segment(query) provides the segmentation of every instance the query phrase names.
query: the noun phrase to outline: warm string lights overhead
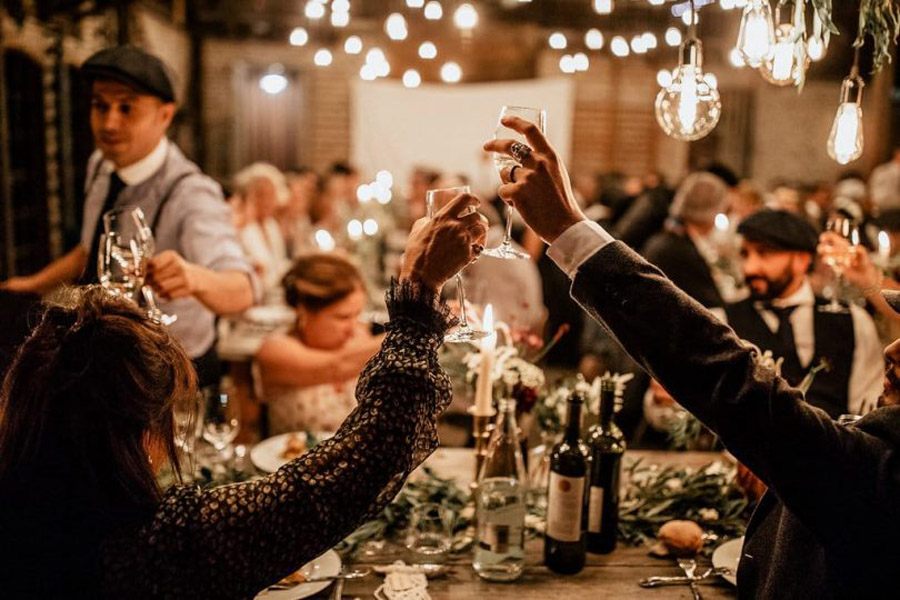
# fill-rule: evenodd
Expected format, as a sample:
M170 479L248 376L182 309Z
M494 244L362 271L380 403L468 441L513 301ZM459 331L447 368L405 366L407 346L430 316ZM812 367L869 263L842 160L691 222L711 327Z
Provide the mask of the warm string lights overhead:
M759 68L760 72L767 81L776 85L783 86L802 83L805 78L805 72L809 62L806 51L805 28L803 6L804 2L796 2L792 23L782 23L780 17L781 7L776 8L775 15L775 43Z
M857 42L854 54L854 60L849 76L842 81L840 96L840 103L836 113L827 144L827 151L830 157L840 164L844 165L857 159L863 154L862 91L865 84L859 74L859 60L860 46Z
M679 55L679 64L672 72L670 76L661 72L657 74L657 81L662 88L657 96L655 104L655 113L658 123L666 134L678 140L691 141L703 138L714 129L719 120L721 112L721 103L715 75L703 73L703 53L702 44L696 35L696 21L689 27L687 36L680 46ZM691 12L697 12L691 2Z

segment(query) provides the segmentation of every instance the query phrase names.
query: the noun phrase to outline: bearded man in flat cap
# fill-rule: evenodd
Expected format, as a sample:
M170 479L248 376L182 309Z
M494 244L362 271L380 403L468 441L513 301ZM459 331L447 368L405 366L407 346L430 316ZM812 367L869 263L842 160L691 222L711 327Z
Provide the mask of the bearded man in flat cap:
M742 235L741 255L743 273L750 295L746 300L726 306L727 321L739 336L781 360L781 374L793 385L799 385L810 371L824 361L828 366L816 375L806 397L808 402L826 411L834 418L846 413L860 414L872 409L882 392L883 364L881 345L873 320L863 309L855 305L845 306L838 312L828 310L828 301L815 295L807 277L815 258L818 236L814 228L799 216L785 211L766 209L753 214L739 224L738 233Z
M96 148L88 163L81 242L67 254L31 276L12 278L2 286L13 291L45 293L64 283L96 283L99 241L103 228L102 216L110 210L141 207L155 238L156 255L148 263L147 281L161 298L160 310L178 318L169 326L193 360L202 386L216 383L220 374L215 349L215 315L242 312L262 294L259 283L239 244L220 186L200 171L165 135L176 112L174 84L168 68L159 58L130 45L99 51L82 65L82 74L90 84L91 100L90 123Z

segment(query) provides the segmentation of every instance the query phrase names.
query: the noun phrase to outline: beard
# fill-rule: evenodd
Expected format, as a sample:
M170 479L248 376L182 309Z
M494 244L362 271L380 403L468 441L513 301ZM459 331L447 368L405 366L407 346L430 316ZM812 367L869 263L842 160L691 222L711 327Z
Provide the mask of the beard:
M776 278L772 279L762 276L746 276L745 280L753 300L767 302L777 298L790 286L793 281L793 276L788 268ZM765 285L754 286L754 282Z

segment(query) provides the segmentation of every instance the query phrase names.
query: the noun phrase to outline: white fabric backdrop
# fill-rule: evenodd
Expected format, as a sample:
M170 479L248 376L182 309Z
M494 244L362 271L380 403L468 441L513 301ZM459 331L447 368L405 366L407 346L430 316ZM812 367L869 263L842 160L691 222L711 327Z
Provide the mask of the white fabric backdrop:
M373 177L378 170L387 169L395 176L395 193L400 192L412 167L420 165L435 168L445 173L463 173L469 176L477 193L495 189L499 182L490 162L482 159L481 144L493 135L500 109L504 105L543 107L547 113L548 137L566 161L571 145L571 131L574 102L572 81L565 79L537 79L498 83L457 85L424 85L416 89L406 89L401 83L389 81L365 82L358 79L353 86L351 117L352 162L361 169L363 177Z

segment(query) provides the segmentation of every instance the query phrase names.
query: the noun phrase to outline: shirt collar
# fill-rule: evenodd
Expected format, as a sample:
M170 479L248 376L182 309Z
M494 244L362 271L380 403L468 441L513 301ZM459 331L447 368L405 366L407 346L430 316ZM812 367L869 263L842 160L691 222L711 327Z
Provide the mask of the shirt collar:
M160 141L153 151L143 158L132 164L126 167L116 170L110 160L105 162L106 170L111 173L115 171L124 183L129 186L140 184L148 179L161 168L166 159L168 148L168 139L164 136Z
M772 306L780 308L807 305L813 305L815 301L814 293L808 280L806 278L799 289L791 295L786 298L779 298L775 299L771 302Z

